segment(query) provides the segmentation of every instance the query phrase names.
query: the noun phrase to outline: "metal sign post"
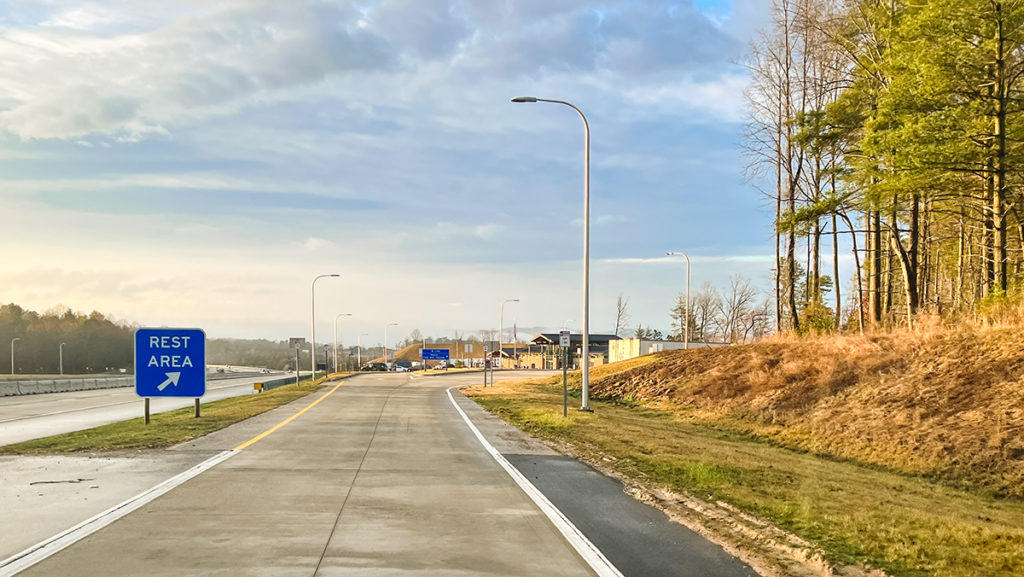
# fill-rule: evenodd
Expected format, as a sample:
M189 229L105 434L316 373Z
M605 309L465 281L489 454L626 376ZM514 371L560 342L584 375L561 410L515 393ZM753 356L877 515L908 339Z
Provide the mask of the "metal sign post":
M568 396L567 387L567 372L569 356L567 347L563 351L563 417L567 417Z
M570 335L569 331L560 331L559 337L559 343L563 353L563 417L567 417L568 396L567 389L567 374L569 359Z
M300 371L299 367L300 357L300 349L305 343L305 339L302 337L293 337L289 339L289 348L294 347L296 352L295 361L295 367L296 377L295 384L298 385L300 381Z
M487 376L488 370L490 366L489 351L489 344L483 344L484 358L484 386L487 387ZM492 372L491 383L493 387L493 374Z

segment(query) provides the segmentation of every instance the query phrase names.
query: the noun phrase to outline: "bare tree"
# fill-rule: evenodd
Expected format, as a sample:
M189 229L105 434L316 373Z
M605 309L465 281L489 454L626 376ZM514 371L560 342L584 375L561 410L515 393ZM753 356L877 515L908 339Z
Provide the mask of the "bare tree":
M424 340L421 332L418 328L412 331L404 340L404 346L408 346L412 344L420 343Z
M622 331L626 329L631 317L628 310L629 298L625 297L620 293L617 298L616 307L616 321L614 335L619 336Z
M741 317L740 322L741 335L744 342L755 340L764 336L770 334L773 320L772 303L771 299L765 299L756 307L750 309L746 314Z
M733 343L743 340L743 332L742 319L751 312L757 292L750 284L750 280L738 274L730 277L730 290L723 299L719 301L718 314L718 319L721 335L729 342Z
M708 342L714 338L712 328L719 324L716 319L721 305L721 297L718 292L709 282L705 281L697 292L692 295L691 300L691 337L694 342Z

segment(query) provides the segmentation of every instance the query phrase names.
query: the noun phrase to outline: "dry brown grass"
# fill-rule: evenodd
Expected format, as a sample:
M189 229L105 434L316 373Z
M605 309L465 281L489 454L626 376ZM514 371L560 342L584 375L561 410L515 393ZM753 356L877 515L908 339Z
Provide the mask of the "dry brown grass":
M636 401L660 401L696 409L691 415L703 422L749 433L787 446L930 477L1005 496L1024 498L1024 328L1004 327L946 329L937 323L919 323L916 330L881 335L802 338L779 336L753 344L726 348L665 352L630 365L614 364L592 372L591 390L595 397Z
M553 446L627 479L637 494L654 496L653 502L689 525L740 552L759 567L771 569L764 575L795 577L799 575L878 575L878 568L895 577L1018 577L1024 574L1024 501L991 497L877 467L822 457L726 430L693 417L698 411L663 402L591 401L594 413L573 411L563 418L561 383L548 379L538 382L500 382L495 386L464 389L475 401L528 433L552 442Z

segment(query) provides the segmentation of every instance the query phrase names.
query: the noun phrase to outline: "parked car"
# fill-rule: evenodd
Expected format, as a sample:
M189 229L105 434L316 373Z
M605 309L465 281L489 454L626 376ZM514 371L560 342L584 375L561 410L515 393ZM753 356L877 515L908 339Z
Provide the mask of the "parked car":
M360 371L381 372L387 371L387 368L385 364L380 362L375 362L373 363L369 363L360 368Z
M395 372L410 372L411 369L407 367L400 365L396 365L394 368Z

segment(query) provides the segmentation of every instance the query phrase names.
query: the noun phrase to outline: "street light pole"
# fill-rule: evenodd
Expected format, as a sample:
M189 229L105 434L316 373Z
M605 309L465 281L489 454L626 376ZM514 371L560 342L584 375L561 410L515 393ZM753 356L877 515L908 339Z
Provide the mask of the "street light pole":
M384 342L383 346L384 358L385 370L388 371L387 360L387 353L388 327L393 326L397 326L399 323L390 323L385 325L384 332Z
M59 346L59 373L62 377L64 373L63 368L63 349L66 343L61 342Z
M339 274L326 274L316 276L311 283L311 326L312 340L310 345L311 349L311 368L312 372L311 379L315 380L316 366L316 360L315 347L316 343L315 338L315 288L317 280L328 277L332 278L336 278L340 276Z
M686 264L686 291L685 314L684 337L684 349L688 349L689 337L690 303L690 261L687 255L680 251L673 251L665 253L669 256L673 256L680 255L684 257Z
M499 368L502 368L502 357L503 351L502 347L503 329L503 311L505 303L512 302L519 302L519 298L511 298L503 301L500 306L499 324L498 345L498 356Z
M589 388L589 261L590 245L589 241L590 223L590 133L589 124L585 116L579 108L567 101L545 99L533 97L516 97L511 100L515 103L527 103L544 102L560 104L570 107L578 113L583 123L585 140L584 165L583 250L583 294L582 359L582 404L580 409L584 411L591 411L588 398Z
M334 366L335 372L337 372L338 364L338 348L339 344L338 331L338 322L341 316L354 316L350 313L342 313L337 315L335 319L334 334Z
M361 333L357 338L357 370L362 368L361 359L361 336L368 336L368 333Z
M15 373L15 342L22 340L20 337L14 337L11 342L11 374L14 375Z

